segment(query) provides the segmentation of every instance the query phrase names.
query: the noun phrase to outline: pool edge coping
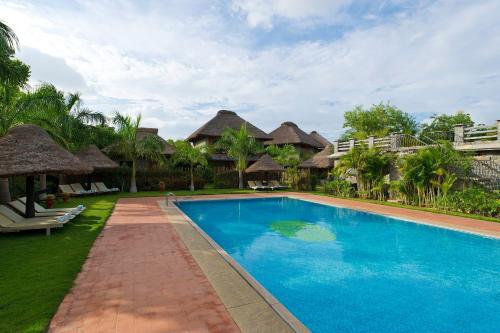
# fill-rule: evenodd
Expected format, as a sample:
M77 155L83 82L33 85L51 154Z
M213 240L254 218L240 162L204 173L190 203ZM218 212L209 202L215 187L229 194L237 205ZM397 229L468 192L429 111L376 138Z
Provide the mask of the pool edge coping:
M209 244L222 259L250 286L292 331L299 333L311 333L311 331L297 318L271 293L264 287L234 259L214 240L204 231L188 216L176 205L167 206L163 200L158 200L159 205L164 211L167 214L166 208L174 208ZM179 201L199 201L204 199L202 198L194 198L191 196L184 198L179 198ZM263 196L263 198L282 197L287 197L284 195ZM216 198L212 198L209 200L217 200ZM244 197L239 197L243 199Z

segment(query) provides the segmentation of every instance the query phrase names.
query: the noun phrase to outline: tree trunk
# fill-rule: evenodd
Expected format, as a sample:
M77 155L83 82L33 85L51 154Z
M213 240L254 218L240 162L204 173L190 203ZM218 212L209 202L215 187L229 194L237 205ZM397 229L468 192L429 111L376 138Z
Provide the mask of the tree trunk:
M0 178L0 204L4 204L10 202L11 200L9 185L9 178Z
M132 162L131 183L130 186L130 191L131 193L135 193L137 192L136 179L136 162L134 159Z
M190 191L194 191L195 187L194 189L194 179L193 170L193 166L190 166Z
M244 188L243 179L243 170L239 170L239 189L243 189Z
M40 191L46 191L46 174L41 174L39 178L40 184ZM46 192L44 192L39 194L39 200L45 200L46 196Z

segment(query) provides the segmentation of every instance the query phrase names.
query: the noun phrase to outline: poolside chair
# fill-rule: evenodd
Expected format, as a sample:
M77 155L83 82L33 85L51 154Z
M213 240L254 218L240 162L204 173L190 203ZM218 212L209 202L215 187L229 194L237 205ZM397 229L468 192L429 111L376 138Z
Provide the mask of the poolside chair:
M73 190L69 185L59 185L58 187L61 193L70 196L80 196L85 195L82 193L78 193Z
M16 232L24 230L34 230L45 229L47 235L50 235L52 228L60 228L69 220L65 220L63 216L56 219L49 217L32 218L26 219L16 213L9 208L3 205L0 205L0 232Z
M285 185L281 185L277 180L273 180L271 181L270 182L271 186L275 189L286 189L289 187Z
M69 213L73 215L78 215L86 209L85 205L80 205L75 207L69 208L53 208L49 209L42 206L35 202L34 204L35 206L35 212L39 213L50 212L58 212ZM22 198L18 198L18 202L19 201L23 203L26 204L26 197L20 197Z
M75 215L68 212L36 212L36 208L35 211L35 217L54 217L67 216L69 220L70 219L74 219ZM26 210L26 205L20 201L15 200L17 201L12 201L8 203L8 205L19 212L19 213L24 214Z
M98 189L104 192L119 192L120 190L121 189L115 188L107 188L107 186L102 182L96 182L95 184Z
M97 187L95 183L91 183L91 190L96 192L97 193L102 194L106 193L110 193L109 191L105 191L101 190Z
M262 185L258 185L256 181L247 181L247 182L249 186L249 188L253 189L254 190L264 190L267 188L265 187L261 184Z
M98 193L93 190L85 190L81 184L79 183L72 183L74 184L70 184L70 186L73 190L75 193L82 194L95 194Z
M274 189L270 186L265 185L261 182L263 181L255 181L255 184L261 188L259 189L268 190L272 190Z

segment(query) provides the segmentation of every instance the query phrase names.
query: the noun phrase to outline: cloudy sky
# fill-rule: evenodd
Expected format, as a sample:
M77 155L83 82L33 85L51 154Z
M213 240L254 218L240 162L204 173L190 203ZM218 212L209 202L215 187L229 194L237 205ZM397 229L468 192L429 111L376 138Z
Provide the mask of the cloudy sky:
M88 107L111 114L115 111L143 115L144 126L157 127L165 138L184 138L221 109L231 109L264 130L269 132L286 120L295 122L306 131L316 130L333 140L342 132L343 112L359 104L367 106L382 101L389 101L423 121L434 113L452 113L459 109L471 113L477 122L490 123L500 117L500 0L444 1L408 0L242 0L112 1L0 0L0 18L14 29L21 41L20 58L32 67L32 86L46 80L66 91L79 91Z

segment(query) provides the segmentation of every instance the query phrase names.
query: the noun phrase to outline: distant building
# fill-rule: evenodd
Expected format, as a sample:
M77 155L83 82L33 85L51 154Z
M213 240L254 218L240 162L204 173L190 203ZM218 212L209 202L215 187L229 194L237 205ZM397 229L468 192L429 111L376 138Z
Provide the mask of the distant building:
M324 147L324 145L302 130L293 122L285 122L281 124L282 125L270 133L272 139L265 142L265 145L273 145L282 146L288 144L293 145L301 154L306 156L314 154L318 152Z
M267 140L271 139L271 136L239 116L235 112L226 110L219 110L215 116L188 137L187 140L193 143L194 146L213 145L219 140L227 128L231 128L238 131L242 125L246 124L247 129L251 136L262 143ZM227 156L224 152L220 151L211 155L208 160L212 166L217 166L221 167L234 168L234 160ZM257 160L257 157L252 157L251 161Z
M316 131L312 131L309 135L310 136L317 141L323 146L322 148L328 147L327 146L332 144L331 142L321 135Z

